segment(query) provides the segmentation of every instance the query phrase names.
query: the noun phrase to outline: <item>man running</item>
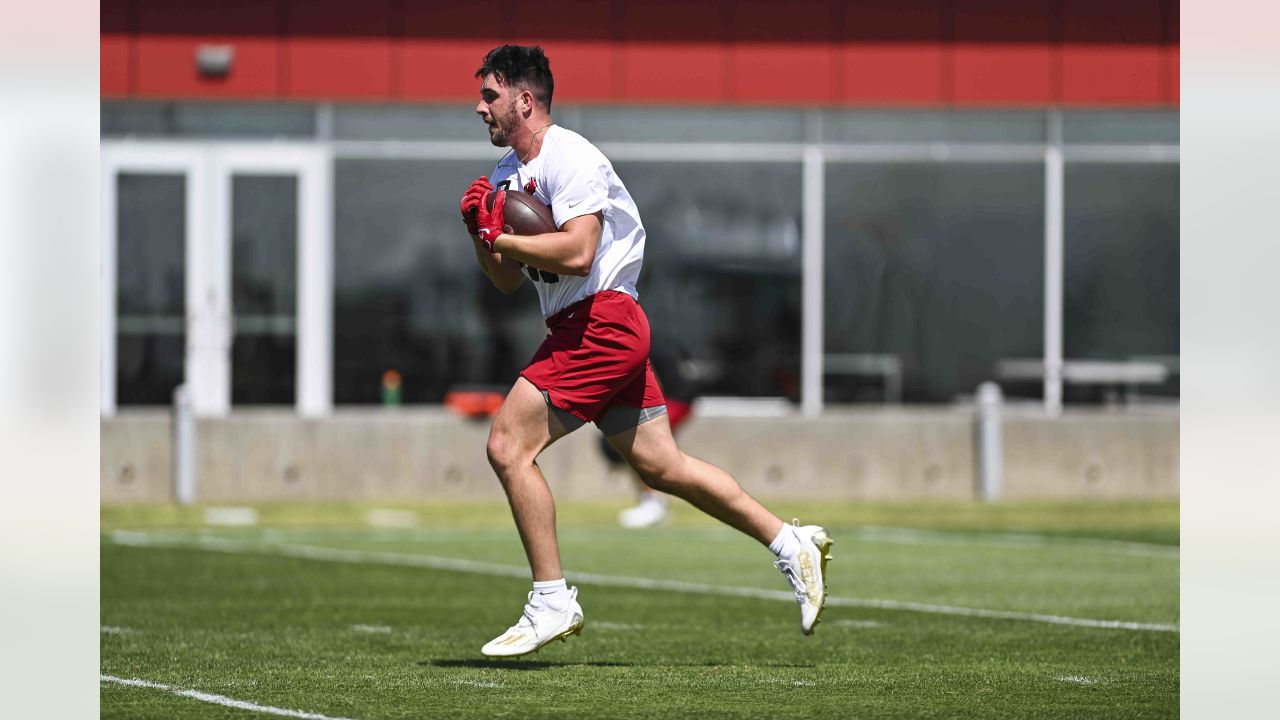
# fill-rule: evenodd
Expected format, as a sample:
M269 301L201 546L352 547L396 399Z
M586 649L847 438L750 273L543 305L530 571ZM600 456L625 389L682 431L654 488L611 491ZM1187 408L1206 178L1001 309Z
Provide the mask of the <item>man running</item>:
M811 633L826 600L825 565L832 540L821 526L787 525L748 495L726 471L682 453L673 439L662 393L648 359L650 330L635 289L643 258L645 233L637 207L607 158L582 136L554 124L550 113L554 86L548 60L540 47L504 45L489 52L475 76L482 81L476 112L487 125L491 144L512 149L497 165L490 177L475 180L462 196L461 211L483 272L501 291L512 293L527 279L534 281L549 334L504 400L495 417L487 445L488 458L504 488L532 571L533 587L518 623L481 648L486 656L519 656L582 630L585 617L575 588L567 587L558 552L554 500L535 460L544 448L588 422L593 421L648 486L679 497L769 547L800 604L802 633ZM550 206L558 231L535 236L504 234L503 208L506 188L525 190Z

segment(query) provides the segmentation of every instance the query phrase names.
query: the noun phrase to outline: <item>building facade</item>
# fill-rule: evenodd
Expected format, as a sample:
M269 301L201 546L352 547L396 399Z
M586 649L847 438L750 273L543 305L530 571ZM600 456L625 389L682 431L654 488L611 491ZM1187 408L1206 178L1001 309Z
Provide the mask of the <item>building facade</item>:
M557 80L554 117L602 146L636 198L650 235L640 294L660 342L678 349L707 394L787 398L812 414L833 403L896 401L946 403L965 396L1009 359L1040 358L1044 380L1008 381L1006 391L1054 403L1098 400L1115 387L1063 384L1063 361L1148 362L1168 369L1170 379L1143 388L1143 394L1177 395L1178 333L1178 6L1174 1L1044 2L906 0L898 2L409 2L249 1L220 3L131 1L102 5L103 258L103 411L169 403L175 385L187 383L199 413L218 416L246 406L294 406L305 416L326 415L336 406L380 403L384 373L398 371L405 403L438 403L451 387L508 384L543 336L531 290L503 297L478 272L454 209L461 189L499 158L473 113L480 59L500 42L538 43L547 50Z

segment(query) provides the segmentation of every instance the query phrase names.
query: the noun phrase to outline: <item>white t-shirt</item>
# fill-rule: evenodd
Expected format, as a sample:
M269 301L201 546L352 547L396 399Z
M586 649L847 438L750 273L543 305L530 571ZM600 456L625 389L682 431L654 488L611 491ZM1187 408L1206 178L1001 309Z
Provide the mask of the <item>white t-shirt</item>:
M583 298L605 290L619 290L638 300L636 285L643 260L645 235L637 207L607 158L590 142L575 132L553 125L544 132L540 154L527 164L521 162L515 152L508 153L498 164L489 178L495 188L530 191L536 198L550 206L556 226L561 229L571 218L603 211L602 235L590 273L586 277L559 275L525 266L525 275L534 280L544 317L548 317Z

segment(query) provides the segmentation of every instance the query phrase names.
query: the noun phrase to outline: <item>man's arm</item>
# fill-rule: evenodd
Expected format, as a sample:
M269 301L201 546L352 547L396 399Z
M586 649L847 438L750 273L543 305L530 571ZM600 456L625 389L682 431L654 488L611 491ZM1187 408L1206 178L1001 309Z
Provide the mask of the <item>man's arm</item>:
M477 235L471 235L477 259L484 273L499 290L506 294L510 294L516 291L525 281L525 275L517 261L496 252L490 253Z
M515 260L539 269L562 275L586 276L590 273L601 238L603 210L591 214L578 216L566 221L560 231L532 236L521 236L503 233L495 239L493 245L495 253L501 253L503 261ZM477 239L478 253L483 251L483 243Z

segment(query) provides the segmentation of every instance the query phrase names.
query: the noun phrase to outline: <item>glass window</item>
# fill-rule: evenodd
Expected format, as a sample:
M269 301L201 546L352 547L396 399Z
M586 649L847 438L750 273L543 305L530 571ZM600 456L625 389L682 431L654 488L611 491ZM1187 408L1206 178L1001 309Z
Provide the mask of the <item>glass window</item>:
M315 137L315 109L309 105L288 104L190 103L176 103L174 107L172 130L174 135L216 137Z
M1156 143L1179 144L1179 112L1175 110L1114 110L1096 111L1067 111L1063 113L1063 143L1134 143L1143 144Z
M612 105L567 108L563 115L565 126L579 132L593 142L800 142L804 140L804 111L792 109L721 108L674 108Z
M335 397L339 403L379 403L381 373L394 368L403 375L405 402L439 402L451 386L480 384L508 387L546 335L534 290L527 284L510 297L498 292L480 272L456 212L456 195L485 169L470 161L339 160L336 164L335 282L336 286ZM639 291L652 325L655 345L679 346L678 352L698 364L704 393L798 397L799 349L799 169L798 165L629 163L616 168L640 206L649 237Z
M334 138L341 139L377 140L382 139L488 141L483 123L475 113L473 105L460 102L447 105L337 105L334 111Z
M1067 357L1118 360L1148 359L1176 370L1179 351L1179 238L1179 166L1171 164L1070 163L1065 169L1065 273L1064 350ZM1177 394L1177 379L1152 390L1165 394Z
M1043 143L1045 138L1045 114L1037 111L910 111L888 110L829 110L822 113L822 140L829 143L977 142L986 143Z
M275 137L310 138L315 136L315 110L312 105L292 103L222 103L113 101L101 103L101 131L104 136L173 136L196 137Z
M117 258L116 299L117 321L116 363L117 401L120 405L169 405L174 388L182 382L184 375L184 349L186 180L184 175L121 173L117 178Z
M381 376L392 368L402 374L402 397L406 403L439 403L451 386L488 383L507 389L546 335L534 288L528 283L510 297L495 289L477 266L472 244L458 214L458 198L473 179L492 170L492 163L467 161L366 160L342 159L335 162L335 401L339 403L380 403Z
M1005 357L1039 357L1043 346L1043 166L1036 164L912 164L831 164L827 166L825 197L826 219L824 275L825 399L831 403L886 400L898 394L907 402L951 402L957 395L971 394L979 383L993 378L995 361Z
M641 302L650 321L654 354L676 355L690 362L684 366L697 368L698 392L718 395L799 397L800 343L800 217L801 169L797 163L697 163L621 162L614 165L638 205L647 233L645 260L638 287Z
M100 131L103 136L122 136L135 135L146 136L166 134L170 122L167 104L151 102L114 102L102 101L100 105Z
M298 218L298 182L295 176L234 175L232 179L232 294L235 319L232 352L232 404L294 404L296 388L296 345Z

